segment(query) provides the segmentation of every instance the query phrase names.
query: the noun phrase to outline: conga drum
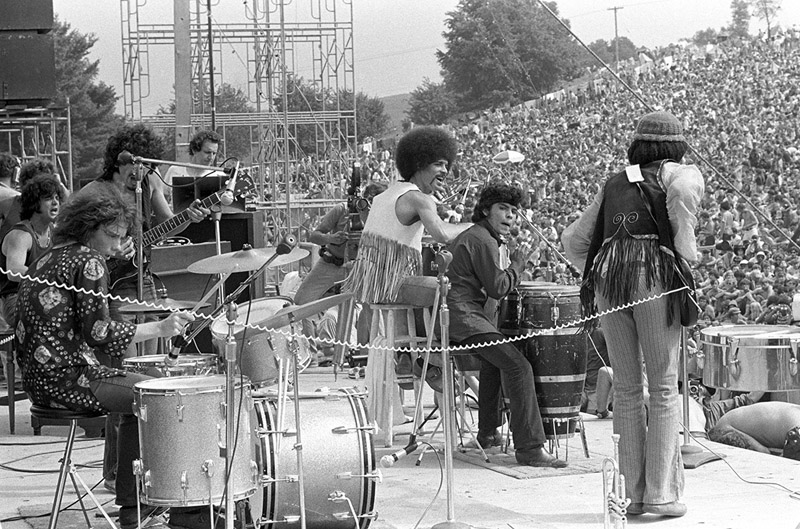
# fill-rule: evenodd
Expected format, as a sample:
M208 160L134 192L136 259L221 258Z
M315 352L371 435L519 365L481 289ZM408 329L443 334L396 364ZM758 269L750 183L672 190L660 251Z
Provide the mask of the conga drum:
M573 436L579 418L580 408L586 375L588 346L588 335L575 326L565 326L580 319L579 286L544 284L533 282L519 284L519 327L522 334L537 332L539 334L519 344L532 366L537 398L547 439L559 439Z

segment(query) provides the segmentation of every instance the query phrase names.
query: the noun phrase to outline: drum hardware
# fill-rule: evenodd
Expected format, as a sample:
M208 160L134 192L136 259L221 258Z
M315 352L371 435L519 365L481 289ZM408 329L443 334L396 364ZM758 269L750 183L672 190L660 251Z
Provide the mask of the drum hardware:
M626 527L627 517L627 508L632 501L626 497L625 483L625 479L619 470L618 464L619 458L619 434L612 434L612 438L614 445L614 458L604 458L602 465L603 483L603 499L605 507L604 512L604 529L620 529Z
M281 243L277 247L261 248L253 248L248 245L243 246L241 250L215 256L208 257L191 264L186 268L189 272L199 274L231 274L239 272L245 272L258 271L265 267L273 268L290 264L301 260L311 254L308 250L294 247L295 241L288 250L281 254ZM294 240L294 236L288 236L285 240L290 239Z

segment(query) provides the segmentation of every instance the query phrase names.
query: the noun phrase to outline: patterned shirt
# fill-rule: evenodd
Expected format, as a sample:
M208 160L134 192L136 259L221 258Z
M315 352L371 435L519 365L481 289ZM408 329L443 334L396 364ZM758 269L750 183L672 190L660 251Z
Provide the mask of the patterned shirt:
M121 375L125 372L100 365L94 353L121 356L132 341L136 328L135 324L112 320L109 315L107 298L102 296L108 294L108 270L101 254L78 243L56 248L41 257L29 270L32 277L49 283L26 279L21 282L18 300L18 321L16 329L19 362L23 373L23 385L33 403L51 407L78 410L105 411L89 388L90 381Z

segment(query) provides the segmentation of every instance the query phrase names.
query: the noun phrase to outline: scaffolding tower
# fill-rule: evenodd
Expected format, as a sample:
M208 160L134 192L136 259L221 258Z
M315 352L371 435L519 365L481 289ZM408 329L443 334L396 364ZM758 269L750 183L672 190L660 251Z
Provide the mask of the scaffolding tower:
M245 129L250 140L250 172L257 184L260 200L270 204L270 216L279 227L294 229L304 216L295 219L294 207L301 206L306 192L296 180L301 165L314 185L322 189L343 189L342 182L349 177L356 154L356 119L352 0L245 0L242 21L222 22L210 14L205 0L172 0L176 2L193 1L190 27L192 86L200 87L194 99L191 117L191 129L212 128L212 121L223 138L221 150L225 156L225 136L236 128ZM125 115L128 120L145 122L164 130L177 126L174 114L143 114L142 103L151 93L150 59L153 46L175 46L175 25L171 23L145 23L142 0L121 0L122 46ZM203 94L212 83L212 74L218 81L234 62L224 50L229 50L246 66L246 91L255 113L211 113ZM218 0L211 11L230 13L230 9L242 2ZM303 78L313 89L312 99L297 90L294 79ZM290 4L294 20L287 20L286 9Z

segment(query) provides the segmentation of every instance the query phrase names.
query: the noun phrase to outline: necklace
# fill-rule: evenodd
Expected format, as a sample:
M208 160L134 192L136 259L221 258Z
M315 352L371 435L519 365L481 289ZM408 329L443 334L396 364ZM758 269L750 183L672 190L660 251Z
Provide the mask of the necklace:
M29 223L30 227L36 235L39 246L43 248L47 248L50 244L51 240L51 226L48 224L43 233L41 233L36 229L32 223Z

